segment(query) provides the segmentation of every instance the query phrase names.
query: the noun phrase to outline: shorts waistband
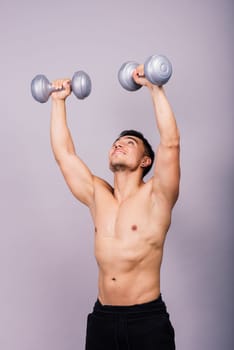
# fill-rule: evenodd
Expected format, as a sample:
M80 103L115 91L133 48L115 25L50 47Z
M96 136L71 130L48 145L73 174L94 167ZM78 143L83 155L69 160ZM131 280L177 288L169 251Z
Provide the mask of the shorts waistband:
M152 313L153 314L162 314L167 312L165 303L162 299L161 293L160 296L156 299L145 303L126 306L112 305L102 305L99 299L98 298L96 302L93 310L95 314L113 314L119 314L136 315L136 314L143 315L147 314L148 315Z

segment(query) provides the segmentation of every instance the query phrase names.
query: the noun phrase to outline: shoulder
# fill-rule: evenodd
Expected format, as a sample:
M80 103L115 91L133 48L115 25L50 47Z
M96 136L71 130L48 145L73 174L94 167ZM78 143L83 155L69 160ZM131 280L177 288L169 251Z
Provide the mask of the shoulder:
M103 210L103 208L107 208L111 205L113 198L113 192L114 192L112 187L108 182L101 178L96 176L94 176L94 191L93 204L90 208L93 217L95 217L97 213L97 211Z
M97 190L106 190L110 192L113 192L113 188L108 182L101 178L96 176L94 176L94 189Z

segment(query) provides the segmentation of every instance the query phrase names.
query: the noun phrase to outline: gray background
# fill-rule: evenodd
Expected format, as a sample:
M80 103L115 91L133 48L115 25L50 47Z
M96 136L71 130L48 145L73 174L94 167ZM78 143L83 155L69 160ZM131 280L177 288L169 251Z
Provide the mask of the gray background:
M156 148L159 138L155 125L151 100L147 89L129 93L122 89L117 80L117 72L122 62L132 59L142 62L151 54L162 53L170 57L174 70L173 76L165 89L175 112L181 133L181 161L182 173L180 198L173 215L173 222L167 240L162 271L162 294L167 303L176 332L177 348L181 350L228 350L232 348L233 296L233 188L232 184L233 166L232 138L233 128L233 27L233 5L231 0L195 0L95 1L32 1L0 0L1 86L1 116L0 139L1 168L0 175L0 349L5 350L65 350L84 349L86 318L97 296L97 269L93 253L93 226L87 209L72 197L52 156L49 137L50 102L42 105L32 100L30 92L30 81L37 73L45 73L51 80L62 77L71 77L74 71L82 69L90 74L93 84L92 95L84 101L79 101L72 95L68 102L68 119L77 151L93 172L111 182L112 176L108 169L107 153L113 140L122 129L133 128L141 130Z

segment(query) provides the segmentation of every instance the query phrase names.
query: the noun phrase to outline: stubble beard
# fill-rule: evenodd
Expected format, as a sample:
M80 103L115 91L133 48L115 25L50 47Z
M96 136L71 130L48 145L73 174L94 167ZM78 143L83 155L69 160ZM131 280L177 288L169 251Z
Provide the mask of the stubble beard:
M130 172L134 172L138 167L137 164L134 168L134 166L129 166L125 163L118 162L116 163L110 163L110 167L109 165L110 170L114 173L121 172L123 172L127 170Z
M117 164L110 163L110 170L114 173L118 172L122 172L126 170L128 167L127 168L126 164L120 163L115 163Z

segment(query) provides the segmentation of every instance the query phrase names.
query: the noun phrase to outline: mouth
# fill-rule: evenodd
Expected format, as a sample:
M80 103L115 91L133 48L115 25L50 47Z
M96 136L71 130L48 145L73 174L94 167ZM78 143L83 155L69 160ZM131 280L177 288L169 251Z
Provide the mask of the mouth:
M113 154L125 154L125 152L119 149L118 149L114 151Z

